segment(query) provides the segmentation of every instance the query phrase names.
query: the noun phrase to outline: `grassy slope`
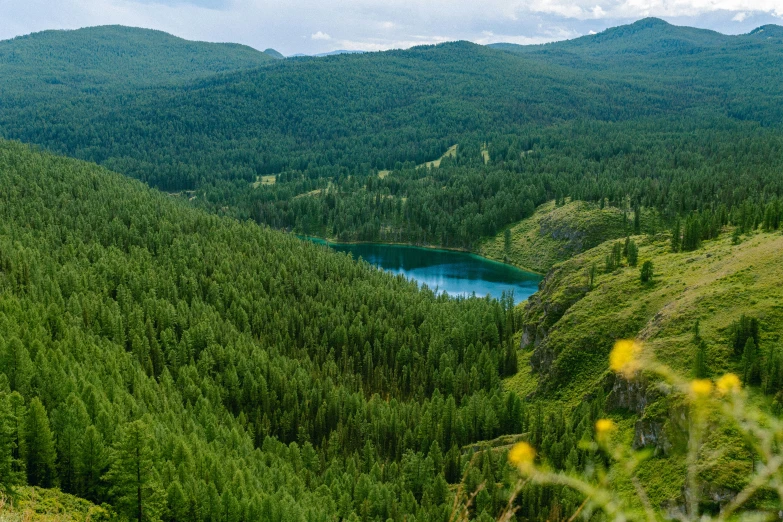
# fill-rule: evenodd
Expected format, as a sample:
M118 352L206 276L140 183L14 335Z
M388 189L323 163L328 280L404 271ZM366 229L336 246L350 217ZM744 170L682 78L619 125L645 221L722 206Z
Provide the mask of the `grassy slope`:
M556 207L553 201L538 208L534 215L511 226L512 247L507 255L504 250L504 231L482 242L478 248L478 254L495 260L504 261L519 267L541 273L548 271L552 266L588 249L595 247L607 239L622 237L625 233L623 214L615 208L600 209L594 204L582 202L570 202L560 207Z
M740 362L731 352L728 326L743 314L759 318L761 322L761 348L763 353L780 344L783 327L783 265L779 262L783 248L783 236L779 233L758 233L733 246L729 233L693 252L671 253L666 236L634 238L640 245L640 262L651 259L655 267L654 284L645 286L639 282L639 268L625 267L608 274L602 272L605 256L615 241L610 241L556 266L546 278L542 291L531 299L525 310L527 329L525 340L532 342L521 354L521 371L504 382L506 386L525 395L533 393L549 408L572 408L599 389L612 390L613 381L608 368L608 353L617 338L637 337L662 361L684 375L691 375L696 347L692 341L692 327L700 319L701 335L707 344L709 369L713 377L739 368ZM742 448L742 440L728 427L722 427L710 434L707 446L720 449L702 472L712 491L737 490L750 461ZM677 423L671 398L654 399L646 406L634 403L640 397L613 400L610 392L609 405L621 429L621 436L630 440L643 422L657 422L672 438ZM658 456L642 465L640 476L657 506L679 497L682 491L683 457L675 450ZM600 270L594 288L589 290L585 268L596 262Z
M779 342L783 320L783 266L779 259L783 246L783 235L759 233L734 246L728 234L705 244L699 251L683 253L671 253L667 239L661 235L651 240L643 236L634 238L640 246L639 263L651 259L655 267L655 279L653 285L643 286L639 280L639 268L625 267L608 274L602 272L605 257L614 242L609 241L555 267L545 280L542 291L528 303L525 313L529 336L534 336L537 327L546 331L546 338L535 349L540 354L548 353L552 358L552 365L542 372L541 392L573 402L600 382L608 371L606 357L615 339L626 337L639 337L664 362L682 372L690 372L695 347L690 342L694 321L701 321L701 334L708 346L710 370L717 375L728 370L736 370L738 362L731 357L727 330L730 323L744 314L758 317L762 323L762 349ZM587 267L597 263L598 273L593 290L588 290Z

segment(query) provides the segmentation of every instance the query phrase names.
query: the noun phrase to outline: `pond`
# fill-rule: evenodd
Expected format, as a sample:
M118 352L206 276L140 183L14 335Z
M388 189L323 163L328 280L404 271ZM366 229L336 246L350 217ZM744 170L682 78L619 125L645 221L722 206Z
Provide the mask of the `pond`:
M469 296L474 294L480 297L488 295L499 300L504 292L513 292L515 304L525 300L537 290L541 276L521 270L517 268L472 254L462 252L432 249L412 246L369 243L347 244L329 242L328 246L336 251L349 253L355 258L361 258L371 264L395 274L400 274L427 286L438 293L445 292L452 296ZM323 239L306 238L320 244L327 244Z

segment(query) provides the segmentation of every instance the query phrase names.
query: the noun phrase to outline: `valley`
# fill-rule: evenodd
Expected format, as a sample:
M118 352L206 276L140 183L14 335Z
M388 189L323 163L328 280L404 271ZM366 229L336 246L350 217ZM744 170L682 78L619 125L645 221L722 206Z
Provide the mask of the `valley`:
M783 262L783 81L783 28L768 25L746 34L728 35L647 18L584 37L541 45L446 43L390 51L289 58L239 45L188 41L159 31L113 26L36 33L0 42L0 520L297 522L372 521L737 520L774 518L783 500Z

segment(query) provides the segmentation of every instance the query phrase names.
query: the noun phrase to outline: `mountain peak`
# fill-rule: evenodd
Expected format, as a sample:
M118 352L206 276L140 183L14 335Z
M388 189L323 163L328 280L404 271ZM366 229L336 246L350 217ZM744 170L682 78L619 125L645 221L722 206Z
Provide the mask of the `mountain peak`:
M269 48L262 52L264 53L264 54L276 59L285 59L285 56L278 51L272 48Z
M748 33L750 37L751 36L766 38L783 38L783 26L772 24L761 26Z

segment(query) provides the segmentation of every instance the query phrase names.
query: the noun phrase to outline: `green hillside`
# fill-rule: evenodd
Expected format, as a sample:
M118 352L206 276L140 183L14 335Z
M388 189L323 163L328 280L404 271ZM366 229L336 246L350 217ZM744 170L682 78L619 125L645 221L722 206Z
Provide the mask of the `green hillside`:
M219 180L254 182L259 175L306 170L310 178L332 177L356 171L366 174L370 168L387 169L407 161L419 164L438 158L461 137L492 129L517 129L528 123L547 123L579 117L612 119L685 108L692 101L686 92L672 106L665 93L627 84L621 80L600 81L557 67L542 66L520 58L465 42L405 50L275 62L274 66L214 77L180 86L132 91L118 90L120 97L107 94L88 103L78 99L67 101L68 111L50 111L47 127L31 125L30 108L4 114L0 123L4 136L43 145L59 152L100 163L165 189L188 189ZM626 106L627 115L616 114L617 106ZM569 96L556 96L565 89Z
M532 216L508 228L508 233L504 232L479 244L478 251L482 256L512 264L541 273L546 273L556 264L597 246L608 239L622 237L633 230L630 220L619 209L608 207L601 210L598 205L582 202L570 202L557 206L554 201L539 207ZM505 241L508 236L508 247Z
M22 145L4 142L0 143L0 400L0 489L14 496L14 483L59 488L97 503L109 502L119 513L134 517L138 487L147 511L170 520L313 520L329 520L369 510L382 519L442 519L451 509L450 485L460 481L471 454L459 449L474 442L523 431L528 416L518 397L501 389L500 378L515 373L518 314L509 302L448 299L321 247L251 224L215 217L97 166L32 151ZM480 473L500 481L506 469L500 460ZM504 502L501 491L484 509L493 514ZM140 483L134 470L143 468Z
M102 26L66 31L44 31L0 42L0 85L5 97L22 89L42 97L64 96L93 93L97 90L117 89L174 83L219 73L259 67L272 61L270 56L245 46L234 44L219 44L188 41L160 31L120 26Z
M778 255L783 244L783 236L779 233L754 233L735 246L729 233L706 243L697 251L672 253L668 236L631 236L639 246L638 267L629 267L625 261L619 268L606 272L606 257L616 241L610 241L559 264L548 274L541 291L526 305L523 338L533 349L532 367L539 373L539 391L545 395L573 400L592 389L607 376L607 354L615 340L622 338L641 338L670 366L686 375L692 372L696 347L692 341L694 323L699 320L701 337L707 345L709 375L718 376L728 371L739 371L740 361L731 344L731 324L743 315L761 320L760 342L764 351L770 353L779 347L783 310L779 305L782 295L778 283L782 275ZM652 260L655 275L653 285L643 285L639 279L639 267L645 260ZM590 288L588 268L597 266L594 287Z
M672 253L668 236L632 236L639 247L639 265L651 259L654 269L653 283L641 284L639 267L623 262L619 268L605 271L606 257L616 244L613 240L559 264L547 276L539 292L526 304L521 341L531 367L506 381L507 388L537 397L552 411L567 410L578 411L586 397L599 397L611 417L618 423L625 445L652 450L655 456L642 463L637 475L655 507L684 504L683 493L687 488L685 469L688 429L683 398L664 386L659 388L651 374L626 381L608 370L608 353L617 339L636 338L643 342L646 352L688 379L703 377L716 379L729 371L741 376L746 384L755 385L754 404L780 412L783 407L783 375L779 361L783 355L783 293L779 284L783 275L779 257L783 247L783 236L777 232L748 234L737 245L727 234L693 252ZM705 512L715 512L745 486L753 468L754 454L733 424L722 424L713 416L698 467ZM754 355L749 355L740 325L755 320L757 331L753 333ZM779 500L770 492L756 496L751 505L772 508ZM551 440L549 444L567 441L567 433ZM591 286L590 266L598 267ZM543 446L549 458L558 456Z
M396 51L279 61L272 65L193 80L173 75L166 87L110 87L96 94L47 98L58 89L31 73L36 89L23 89L11 80L0 91L19 102L0 113L0 134L103 165L168 191L197 190L187 197L205 208L282 229L348 241L398 241L476 250L480 241L525 218L546 201L564 197L619 206L628 204L653 209L664 221L707 206L736 205L755 194L765 193L763 204L781 193L776 168L780 136L781 56L777 40L721 35L649 19L570 42L522 48L512 53L461 42ZM435 169L413 169L442 156L455 143L458 154ZM73 49L89 50L77 33L54 33L59 38L74 37ZM721 175L721 187L749 186L748 192L712 188L710 179ZM25 65L43 70L56 60L25 61ZM697 46L687 52L668 52L686 45ZM111 64L112 53L98 53Z

